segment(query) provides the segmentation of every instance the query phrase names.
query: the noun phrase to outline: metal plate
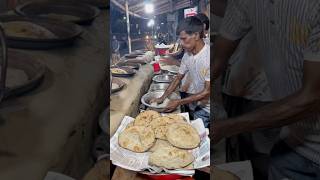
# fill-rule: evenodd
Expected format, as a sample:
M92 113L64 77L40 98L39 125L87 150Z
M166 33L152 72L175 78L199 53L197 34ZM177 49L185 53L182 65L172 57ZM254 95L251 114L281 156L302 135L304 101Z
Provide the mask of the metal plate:
M23 16L32 17L40 17L50 13L65 15L71 15L79 18L76 20L67 20L67 21L83 25L87 25L91 24L94 19L99 15L100 11L99 9L91 5L85 3L69 2L60 2L62 1L54 2L42 2L32 1L20 5L16 7L15 11L19 14Z
M168 83L172 82L175 77L174 75L157 75L153 77L153 81L157 82L158 83Z
M134 69L139 70L140 66L140 64L139 63L125 62L120 62L116 64L116 66L121 67L128 67Z
M132 59L131 58L133 59L138 57L142 55L136 54L127 54L123 56L126 58Z
M123 88L126 84L124 82L117 78L112 78L112 83L114 83L119 85L119 87L118 88L112 89L112 84L111 85L112 93L118 92L119 91L123 89Z
M125 59L125 63L126 62L138 64L146 64L146 61L141 59Z
M162 112L166 109L162 108L158 108L157 106L151 106L150 103L149 103L152 98L157 98L161 97L164 93L166 91L152 91L154 92L150 92L142 96L141 101L142 104L150 108L151 109L155 110L159 112ZM167 98L171 100L177 99L180 99L180 95L179 97L176 93L173 93Z
M160 69L167 71L171 73L176 74L179 72L179 67L174 65L164 65L160 67L162 68Z
M64 46L71 45L82 32L82 28L75 24L71 23L45 19L45 18L31 18L16 16L9 15L0 16L0 22L7 22L20 21L31 22L35 24L43 27L47 29L57 36L58 38L29 38L18 37L8 36L6 37L8 46L13 48L36 49L46 49Z
M27 54L12 50L8 50L8 68L12 67L13 68L22 70L26 73L28 77L28 81L23 84L22 84L8 88L7 86L5 94L5 98L21 95L32 90L38 86L42 81L43 80L46 69L45 65L44 65L36 60L31 56Z
M150 87L150 91L157 91L162 90L163 91L167 89L169 85L168 83L155 83L157 84L152 84Z
M112 73L112 76L115 77L132 77L136 72L136 71L130 68L122 67L117 67L117 68L125 70L127 73L125 74L120 74Z

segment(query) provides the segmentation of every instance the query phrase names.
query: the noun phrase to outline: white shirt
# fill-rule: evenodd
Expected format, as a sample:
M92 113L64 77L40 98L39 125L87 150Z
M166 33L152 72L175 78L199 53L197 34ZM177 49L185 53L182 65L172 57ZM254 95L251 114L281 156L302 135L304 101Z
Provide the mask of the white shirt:
M210 46L206 44L205 44L203 48L195 55L192 54L187 52L184 55L182 59L181 65L179 69L179 74L183 74L184 76L187 72L188 73L190 78L191 78L191 83L187 92L188 93L193 94L197 94L204 90L205 86L205 82L208 81L210 82ZM210 102L209 100L208 104L204 105L203 108L208 112L210 112Z

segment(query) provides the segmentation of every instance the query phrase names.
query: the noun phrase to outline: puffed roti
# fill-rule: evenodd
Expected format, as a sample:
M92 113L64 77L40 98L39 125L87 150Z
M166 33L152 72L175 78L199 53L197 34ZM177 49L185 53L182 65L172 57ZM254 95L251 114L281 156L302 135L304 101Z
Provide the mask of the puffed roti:
M194 161L194 159L193 155L186 150L179 149L174 147L166 147L159 149L154 152L150 154L149 159L149 164L152 165L168 169L177 169L186 167Z
M157 112L152 110L149 110L142 112L135 118L134 125L137 126L149 126L152 120L156 118L161 117L161 115Z
M124 148L134 152L139 152L137 153L145 152L151 148L155 142L155 136L153 131L151 127L139 126L133 126L128 128L127 128L122 132L120 134L118 140L119 145Z
M165 116L175 120L177 122L185 122L185 120L183 116L176 114L170 114Z
M166 135L168 127L168 125L179 122L183 122L182 123L185 121L175 118L176 119L165 116L162 116L154 119L150 122L150 124L155 133L156 138L160 139L167 140Z
M170 147L173 147L169 142L164 140L158 139L149 151L152 152L154 152L158 150L159 149Z
M132 122L131 122L125 127L128 128L134 126L134 121Z
M166 135L167 139L173 146L184 149L193 149L199 146L200 142L200 137L196 129L191 126L190 124L184 123L175 123L170 125L169 124L168 129Z

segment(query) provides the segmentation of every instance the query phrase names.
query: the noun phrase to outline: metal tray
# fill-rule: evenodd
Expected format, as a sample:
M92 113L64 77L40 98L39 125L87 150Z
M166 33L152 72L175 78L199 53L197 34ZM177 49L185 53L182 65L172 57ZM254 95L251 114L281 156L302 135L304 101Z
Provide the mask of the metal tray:
M80 18L76 20L72 20L68 21L71 22L83 25L88 25L92 23L95 18L99 15L100 11L97 7L85 3L73 2L66 2L58 1L46 2L32 1L20 5L15 8L15 11L19 14L23 16L32 17L38 17L50 13L61 14L66 15L70 15L75 16Z
M157 84L153 84L151 85L149 90L152 91L157 91L162 90L163 91L167 89L169 85L168 83L155 83Z
M118 74L112 73L112 76L115 77L132 77L136 72L136 71L130 68L122 67L117 67L117 68L125 70L127 73L125 74Z
M160 108L156 106L151 106L149 103L152 98L157 98L161 97L164 93L166 91L154 91L152 92L148 92L147 94L143 95L141 99L141 103L146 106L153 110L160 112L162 112L166 109L163 108ZM173 93L167 98L171 100L176 99L180 99L180 96L178 94L174 93Z
M169 72L173 74L178 74L179 71L179 67L178 66L170 65L163 65L165 66L161 66L161 69Z
M141 55L133 54L127 54L123 56L126 58L130 58L128 59L133 58L131 59L139 57Z
M139 70L140 66L140 64L139 63L127 62L118 62L116 65L116 66L121 67L126 67L131 66L128 68L130 68L134 69Z
M114 89L112 89L112 85L111 83L111 87L109 87L113 90L111 90L113 94L114 93L117 92L123 89L126 84L124 82L117 78L112 78L112 83L116 83L117 85L118 83L119 87Z
M65 46L71 45L82 32L82 28L77 25L72 23L64 22L42 18L30 18L11 15L4 15L0 17L0 22L24 21L31 22L35 24L39 25L47 29L56 35L59 38L47 39L43 39L15 37L9 36L6 37L7 41L7 45L14 48L33 49L47 49Z
M11 68L10 67L22 70L26 73L28 77L28 81L26 83L11 87L6 87L5 93L4 97L7 98L15 96L21 95L32 90L38 86L42 81L44 77L46 70L46 66L34 59L34 57L24 53L22 53L18 51L13 50L9 50L8 53L8 68Z
M131 59L127 58L129 59L125 59L125 62L131 63L140 64L142 65L148 63L144 60L140 59Z
M174 75L157 75L153 77L153 81L157 82L158 83L168 83L172 82L175 77Z

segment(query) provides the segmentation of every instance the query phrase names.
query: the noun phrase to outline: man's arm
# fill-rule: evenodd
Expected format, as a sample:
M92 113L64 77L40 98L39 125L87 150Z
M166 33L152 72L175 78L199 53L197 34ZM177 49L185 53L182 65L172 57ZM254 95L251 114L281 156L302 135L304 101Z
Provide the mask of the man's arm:
M206 81L204 90L197 94L195 94L186 98L178 100L171 100L167 107L165 108L165 112L170 112L174 111L179 105L189 104L188 103L199 101L204 99L209 98L210 94L210 81Z
M262 128L270 128L279 127L294 123L302 119L312 115L315 112L319 112L320 108L320 62L304 61L303 87L299 91L281 100L277 101L265 106L245 115L231 119L222 121L216 120L213 125L213 133L214 142L220 141L219 140L224 137L229 137L240 133L247 132L257 129Z
M161 101L162 102L173 92L174 92L179 85L184 76L184 74L179 74L179 72L173 81L172 81L162 96L159 98Z

